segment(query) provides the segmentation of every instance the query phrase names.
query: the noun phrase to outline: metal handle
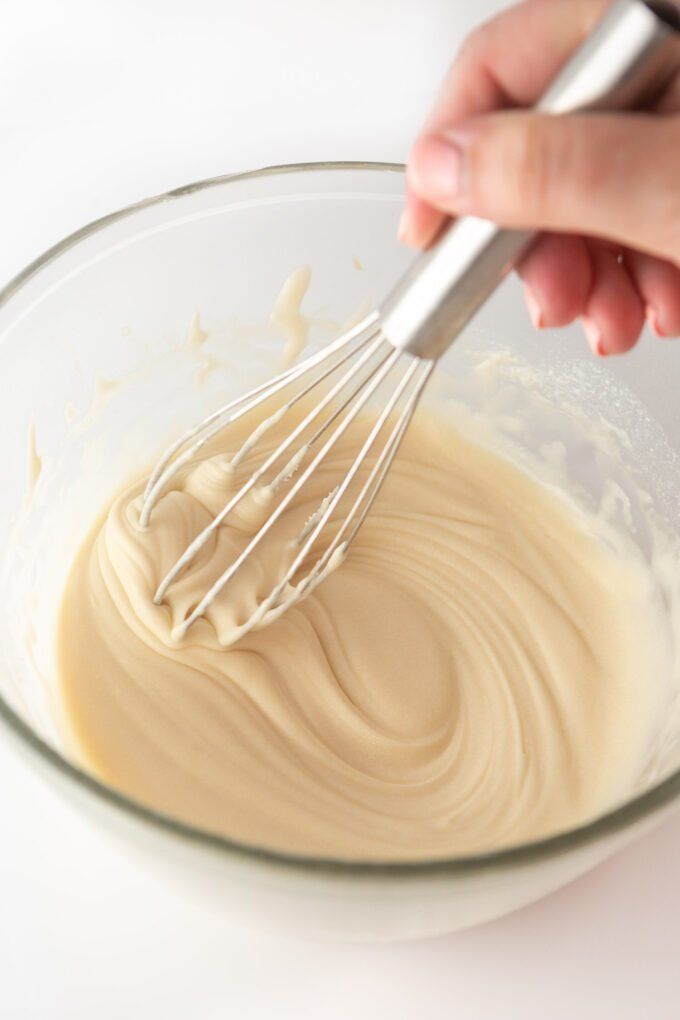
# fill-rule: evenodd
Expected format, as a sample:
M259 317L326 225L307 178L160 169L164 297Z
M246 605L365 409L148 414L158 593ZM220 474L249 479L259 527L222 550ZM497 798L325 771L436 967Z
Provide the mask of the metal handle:
M535 236L534 231L501 229L490 221L474 217L462 217L443 230L433 247L418 257L387 298L381 309L382 329L387 340L396 347L430 360L442 355L523 254ZM650 101L680 68L680 12L672 3L648 3L643 0L617 0L565 66L535 108L551 114L579 111L630 109Z

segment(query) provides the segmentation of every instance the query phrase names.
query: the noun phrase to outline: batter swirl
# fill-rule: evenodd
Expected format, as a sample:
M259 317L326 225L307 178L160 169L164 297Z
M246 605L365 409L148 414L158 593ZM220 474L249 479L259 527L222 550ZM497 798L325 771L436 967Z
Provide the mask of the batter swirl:
M145 804L208 830L247 842L305 854L362 859L416 859L486 850L566 829L602 811L627 791L643 750L653 713L657 632L644 568L608 550L581 515L508 462L462 438L443 418L422 410L413 423L377 503L344 564L308 598L277 621L226 649L220 643L270 589L280 566L271 555L240 574L180 644L171 639L172 627L196 602L218 570L251 535L264 509L255 499L245 505L170 591L165 606L152 605L156 585L184 548L234 490L224 451L213 450L158 504L147 532L138 527L141 478L120 494L81 549L64 596L59 633L61 680L72 728L84 759L104 780ZM350 432L291 513L300 525L316 507L357 446Z

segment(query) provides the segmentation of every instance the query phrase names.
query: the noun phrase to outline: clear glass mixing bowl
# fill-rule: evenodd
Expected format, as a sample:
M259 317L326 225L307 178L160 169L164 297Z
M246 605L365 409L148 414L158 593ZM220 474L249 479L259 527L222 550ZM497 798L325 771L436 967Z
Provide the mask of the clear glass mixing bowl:
M283 341L267 323L274 298L293 268L310 264L314 273L304 308L319 320L312 331L318 343L329 336L328 319L340 322L367 300L378 301L411 257L394 240L403 189L403 169L397 165L341 163L282 167L201 182L122 210L82 229L35 261L0 293L0 351L3 385L0 419L4 479L0 495L0 700L1 734L98 823L153 867L249 922L314 936L359 939L413 937L449 931L499 915L554 889L594 865L669 811L679 794L678 749L680 734L674 669L663 680L667 703L647 761L628 800L583 827L531 844L461 859L383 864L292 857L199 832L123 797L80 768L60 722L53 664L54 607L68 563L82 530L134 464L148 465L170 436L277 366ZM508 281L442 362L442 369L461 382L461 398L475 417L489 398L509 411L534 406L522 432L507 436L528 458L560 441L585 499L598 499L604 479L615 479L623 491L633 471L661 513L673 526L680 526L680 419L677 413L680 346L648 341L627 357L596 366L576 330L539 336L530 329L516 281ZM480 350L511 349L522 361L499 383L471 370ZM26 500L26 438L32 420L43 469L31 500ZM186 343L187 327L196 308L211 337L198 353ZM588 419L603 414L615 427L594 445L582 427L582 411ZM647 542L634 505L624 523L642 546Z

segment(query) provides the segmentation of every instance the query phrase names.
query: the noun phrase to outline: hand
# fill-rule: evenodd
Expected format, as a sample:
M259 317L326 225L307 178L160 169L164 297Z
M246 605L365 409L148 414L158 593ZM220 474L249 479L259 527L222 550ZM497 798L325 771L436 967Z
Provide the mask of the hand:
M592 351L601 355L625 352L635 344L646 319L660 338L680 335L680 75L669 86L652 111L614 114L593 113L555 117L520 109L532 105L604 11L609 0L525 0L476 30L465 42L411 152L407 170L407 200L400 227L400 239L419 248L428 245L445 217L473 213L505 226L537 228L545 232L519 266L531 319L537 328L564 326L580 316Z

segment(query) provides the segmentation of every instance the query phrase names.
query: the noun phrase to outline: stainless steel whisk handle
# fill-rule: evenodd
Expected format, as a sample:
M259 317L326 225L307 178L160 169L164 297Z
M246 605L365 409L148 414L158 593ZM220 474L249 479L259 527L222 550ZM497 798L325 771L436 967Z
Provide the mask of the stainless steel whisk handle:
M474 217L462 217L447 226L430 249L418 257L383 303L380 312L383 334L394 347L433 361L442 355L515 264L535 237L534 231L502 229L490 221ZM654 3L641 0L617 0L554 80L535 108L551 114L581 111L633 109L651 101L680 67L680 11L670 3Z

